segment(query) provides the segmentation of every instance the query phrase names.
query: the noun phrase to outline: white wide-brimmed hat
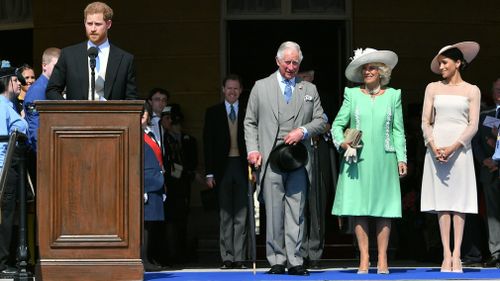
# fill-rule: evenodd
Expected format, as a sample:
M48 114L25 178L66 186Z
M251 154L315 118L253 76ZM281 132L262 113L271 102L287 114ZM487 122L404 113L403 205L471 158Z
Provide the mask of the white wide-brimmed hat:
M351 62L347 67L345 71L345 75L347 79L353 82L360 83L364 82L363 77L361 71L361 67L366 64L371 63L382 63L389 67L392 70L396 65L398 61L398 56L393 51L385 50L378 50L371 48L363 49L358 49L354 50L354 57L351 58Z
M433 59L430 66L432 71L437 74L440 74L438 58L439 55L448 50L453 48L457 48L461 51L466 62L466 63L470 63L476 56L479 52L480 46L477 42L471 41L463 41L465 42L460 42L452 45L448 45L442 48L441 49L438 53Z

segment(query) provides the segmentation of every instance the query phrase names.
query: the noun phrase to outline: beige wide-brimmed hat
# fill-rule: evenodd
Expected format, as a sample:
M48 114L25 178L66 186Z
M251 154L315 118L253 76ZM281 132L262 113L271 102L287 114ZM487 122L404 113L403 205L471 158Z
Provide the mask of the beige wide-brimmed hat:
M430 66L432 71L437 74L440 74L439 67L438 56L447 50L454 48L458 48L462 53L466 62L469 63L475 58L479 51L480 47L480 46L477 42L471 41L464 41L452 45L448 45L442 48L441 49L438 53L433 59Z
M350 63L347 67L345 71L345 75L347 79L353 82L359 83L363 83L363 77L361 71L361 67L366 64L371 63L382 63L388 66L392 70L396 65L398 61L398 56L393 51L385 50L378 50L371 48L367 48L365 49L356 49Z

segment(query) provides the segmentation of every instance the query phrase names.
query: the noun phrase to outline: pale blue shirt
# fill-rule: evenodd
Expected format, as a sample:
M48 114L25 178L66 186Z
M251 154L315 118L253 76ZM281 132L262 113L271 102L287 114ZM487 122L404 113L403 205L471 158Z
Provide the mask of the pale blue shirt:
M9 135L17 129L20 132L26 134L28 125L26 121L14 110L14 106L12 102L7 99L4 95L0 95L0 135L3 136ZM7 143L2 142L0 145L0 171L4 165L5 156L7 148Z
M98 66L96 62L95 75L96 82L95 87L95 91L97 95L97 100L105 100L104 95L104 85L106 74L107 64L109 56L110 50L110 44L108 40L107 40L98 46L89 41L88 41L87 45L87 49L94 47L98 48L98 54L97 58ZM88 58L89 64L88 62L89 68L89 100L92 100L90 84L91 82L90 58Z

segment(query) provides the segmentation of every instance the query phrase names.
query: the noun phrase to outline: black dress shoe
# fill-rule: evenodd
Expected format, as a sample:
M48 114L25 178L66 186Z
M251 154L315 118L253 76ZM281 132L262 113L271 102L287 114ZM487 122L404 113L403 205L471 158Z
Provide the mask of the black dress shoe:
M297 266L295 266L288 269L288 274L291 275L308 276L309 274L308 270L304 269L305 268L301 265Z
M161 266L155 264L149 263L144 263L144 268L146 272L156 272L164 270Z
M498 257L494 257L492 256L489 260L484 263L484 267L495 267L500 268L500 258Z
M1 270L0 271L0 277L5 278L10 278L15 276L16 274L17 276L18 269L15 267L8 266Z
M321 269L320 264L321 263L317 260L310 260L308 264L308 268L311 269Z
M483 266L482 262L477 260L471 259L465 259L461 261L462 265L462 266L469 267L481 267Z
M239 261L235 262L232 263L232 268L235 269L246 269L249 267L245 266L245 264L243 262Z
M276 265L271 266L271 269L266 273L271 274L285 274L285 266L280 264L276 264Z
M225 260L220 268L221 269L232 269L232 267L233 263L230 261L226 260L226 262Z

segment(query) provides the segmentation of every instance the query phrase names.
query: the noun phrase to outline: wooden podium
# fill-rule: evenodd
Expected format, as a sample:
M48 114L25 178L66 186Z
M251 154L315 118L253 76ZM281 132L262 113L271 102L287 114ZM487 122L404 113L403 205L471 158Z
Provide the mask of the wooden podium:
M140 255L142 220L142 132L140 120L143 101L42 101L36 103L40 116L40 126L38 138L37 183L37 222L39 249L39 260L36 271L36 280L143 280L144 271Z

